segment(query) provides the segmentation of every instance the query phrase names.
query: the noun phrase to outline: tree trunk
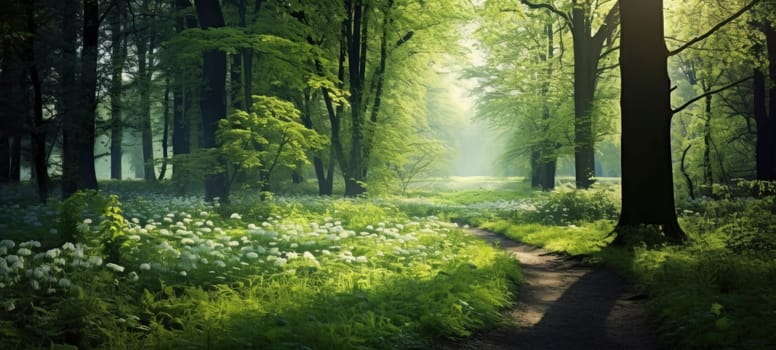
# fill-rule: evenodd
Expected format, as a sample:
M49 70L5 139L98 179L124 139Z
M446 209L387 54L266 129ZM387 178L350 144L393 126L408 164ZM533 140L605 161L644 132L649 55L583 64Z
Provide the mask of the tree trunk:
M597 73L598 59L601 52L601 46L595 47L591 35L591 26L588 20L583 7L577 6L572 10L573 27L572 32L574 55L574 102L575 118L574 145L576 186L580 189L587 189L592 185L595 174L593 125L591 114L594 100L595 86L598 78Z
M79 153L77 140L82 137L77 123L79 112L77 108L81 87L77 83L75 72L77 61L76 49L77 43L77 29L76 24L78 5L78 0L62 0L62 37L61 56L58 67L60 80L60 90L61 94L58 99L59 109L62 116L62 131L63 135L62 156L62 195L63 199L68 197L82 187L79 183L78 158Z
M756 157L756 175L758 180L767 181L776 181L776 171L774 171L774 153L776 153L774 146L773 137L770 133L771 125L771 121L768 115L766 97L766 81L765 76L759 69L755 68L754 73L753 87L754 93L754 115L757 126Z
M200 106L203 132L202 147L210 150L217 147L215 136L219 120L226 117L226 99L225 82L227 70L226 55L223 51L210 50L203 53L203 85L200 100ZM224 27L224 20L220 5L218 0L195 0L195 5L201 28L204 29L220 27ZM221 171L214 174L207 174L205 182L205 201L213 201L217 196L223 202L227 202L229 198L229 183L225 172ZM223 163L223 159L218 159L219 163Z
M542 184L542 167L539 160L541 156L539 150L539 146L534 146L531 151L530 160L531 188L541 188Z
M78 163L80 176L83 182L84 187L88 189L97 189L98 185L96 177L94 157L96 110L97 104L96 94L97 86L97 70L99 27L99 14L98 0L84 0L83 22L84 22L82 39L83 45L81 56L81 65L82 99L78 102L81 106L81 118L77 123L82 132L78 140L79 148Z
M190 153L191 137L191 117L189 112L191 111L191 101L193 97L192 89L188 87L180 81L176 81L173 91L173 124L172 131L173 157ZM173 0L175 8L178 13L176 19L175 30L177 34L188 28L192 28L197 27L196 18L190 15L183 16L180 13L191 7L191 3L187 0ZM181 165L174 168L173 176L173 180L177 182L182 182L189 177L184 166ZM177 69L174 73L176 79L185 80L183 78L186 73Z
M663 0L619 0L622 28L620 65L622 77L621 103L622 115L622 212L616 229L619 234L615 243L625 243L627 228L643 225L655 225L663 229L667 240L677 242L684 240L685 236L678 224L676 216L673 189L670 131L672 111L670 103L670 83L667 64L668 52L664 41Z
M11 151L10 164L9 177L10 181L16 183L20 182L21 178L20 174L21 166L21 135L17 134L12 139L10 153Z
M364 130L364 116L363 103L364 91L363 87L365 78L366 57L368 41L368 17L369 12L362 0L345 0L347 15L347 35L346 35L350 90L351 124L351 137L348 167L343 167L343 175L345 182L345 197L355 197L363 194L367 191L364 185L364 165L363 152Z
M4 183L9 182L10 178L10 152L9 137L4 133L0 133L0 183Z
M48 201L48 175L46 153L46 137L43 116L42 87L42 83L39 75L37 57L35 50L35 40L37 36L37 27L35 19L35 0L30 0L27 4L26 9L28 22L28 30L32 35L27 41L26 46L29 78L32 86L33 98L33 113L31 123L31 136L33 167L38 191L39 201L44 204Z
M123 138L122 103L123 82L122 77L126 55L126 41L123 40L122 27L123 14L125 7L123 6L124 2L120 1L115 6L109 18L110 23L112 50L111 55L111 80L109 89L111 118L111 142L110 146L111 162L111 178L119 181L122 177L122 142Z
M136 35L136 40L138 67L138 73L137 80L139 96L140 112L140 123L142 146L142 158L144 180L152 182L156 181L153 147L153 134L151 124L151 103L150 99L153 70L152 64L149 55L153 47L153 28L150 28L141 35ZM143 12L149 12L149 0L144 0L141 6Z
M159 176L157 181L161 181L165 178L168 164L169 130L169 126L170 120L169 116L170 102L170 82L168 77L165 81L165 87L163 101L163 124L162 147L162 164Z
M767 130L769 135L767 136L770 140L771 144L770 145L770 171L774 178L776 178L776 27L773 22L768 22L767 27L765 27L765 34L767 46L767 56L769 61L768 70L770 83L768 105L768 118L769 122Z
M703 176L704 184L709 190L713 184L713 178L712 165L710 156L711 150L711 134L712 100L712 95L708 95L704 98L705 102L705 114L704 137L703 169ZM708 88L703 90L709 90ZM706 94L708 91L705 91Z

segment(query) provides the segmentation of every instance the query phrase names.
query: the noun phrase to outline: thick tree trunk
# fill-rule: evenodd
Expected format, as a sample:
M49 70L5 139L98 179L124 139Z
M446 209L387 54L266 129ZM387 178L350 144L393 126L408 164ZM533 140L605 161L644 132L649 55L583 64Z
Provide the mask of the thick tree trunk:
M81 187L79 183L77 140L82 137L77 123L78 117L78 101L80 97L80 87L77 83L75 73L77 61L76 49L77 31L76 23L78 4L78 0L63 0L62 15L62 38L61 57L59 64L60 90L61 94L58 99L59 109L62 116L62 131L63 135L62 156L62 197L67 198Z
M226 55L223 51L210 50L203 53L203 85L200 100L200 105L203 133L202 148L212 149L217 147L215 136L219 120L226 117L226 99L225 82L227 70ZM218 0L195 0L195 5L201 28L204 29L220 27L224 27L224 19ZM229 198L229 185L226 173L222 171L214 174L207 174L205 182L205 201L212 201L217 197L223 202L227 202ZM218 162L224 162L220 158Z
M80 154L78 158L79 172L85 188L90 189L97 189L98 185L96 177L94 157L96 110L97 104L96 94L97 86L97 71L99 24L99 14L98 0L84 0L83 18L84 22L82 39L83 45L81 56L81 76L83 99L79 101L82 107L81 119L78 121L79 127L82 131L81 136L78 141Z
M574 55L574 92L575 126L574 138L575 150L575 175L577 189L587 189L592 185L595 174L593 123L591 114L593 105L597 76L598 59L601 52L600 44L596 48L591 36L591 26L586 16L584 8L578 6L573 9L572 21L574 25L572 31Z
M541 157L538 146L534 146L531 151L530 158L530 168L531 188L541 188L542 184L542 167L539 161L540 157Z
M119 181L122 177L122 143L123 139L122 102L122 97L123 87L122 76L126 55L126 42L123 38L122 29L122 23L124 7L124 2L119 1L114 8L110 16L111 44L112 42L111 61L111 81L109 89L111 118L111 142L110 146L111 162L111 178Z
M151 86L153 71L152 63L149 56L153 47L153 29L150 29L141 35L136 35L136 39L138 70L137 82L138 86L140 110L140 122L142 149L143 176L145 181L153 182L156 181L155 168L155 161L153 151L153 135L151 123ZM143 12L149 12L149 0L144 0L141 6Z
M28 31L33 34L28 40L26 46L28 67L27 68L30 81L32 86L33 100L33 113L31 123L31 140L33 164L33 169L38 191L39 201L44 204L47 202L49 192L48 185L49 180L48 176L46 152L46 137L43 116L42 87L42 83L39 75L37 57L35 50L35 44L37 29L35 18L35 0L30 0L27 4L26 10L28 19Z
M677 222L673 192L672 165L670 142L670 131L672 111L670 103L670 83L667 64L668 52L664 41L663 0L619 0L622 29L620 65L622 76L621 106L622 110L622 211L616 231L620 233L616 239L616 243L625 243L627 228L643 225L655 225L663 229L667 240L678 242L684 240L685 236Z
M172 132L173 156L176 156L190 153L191 138L190 137L191 131L190 126L192 122L190 114L191 108L191 101L193 97L192 89L188 87L181 81L176 81L173 91L173 121ZM184 16L179 14L192 6L189 0L173 0L176 11L179 13L176 19L175 30L177 34L188 28L193 28L197 27L196 17L189 15ZM177 182L182 182L189 177L184 166L174 167L173 180ZM177 69L174 73L176 79L183 80L186 73Z

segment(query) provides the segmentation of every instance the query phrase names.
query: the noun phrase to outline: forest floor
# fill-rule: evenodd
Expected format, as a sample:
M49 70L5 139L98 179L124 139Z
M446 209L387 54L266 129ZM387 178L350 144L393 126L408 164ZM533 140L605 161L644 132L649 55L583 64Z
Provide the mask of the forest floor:
M647 320L643 296L637 294L627 282L610 269L586 266L577 259L557 255L542 249L511 240L495 233L472 228L471 233L511 253L520 261L525 281L515 292L517 299L511 308L505 311L514 325L508 327L476 334L462 343L443 345L444 349L479 350L516 349L658 349L657 337L651 332Z

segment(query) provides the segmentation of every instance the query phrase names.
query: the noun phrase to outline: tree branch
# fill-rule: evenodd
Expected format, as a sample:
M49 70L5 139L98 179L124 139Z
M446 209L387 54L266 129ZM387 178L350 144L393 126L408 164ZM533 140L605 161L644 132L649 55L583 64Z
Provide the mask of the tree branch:
M527 0L521 0L521 4L522 3L530 8L535 9L545 9L559 16L571 27L573 27L571 19L569 15L559 10L554 6L550 4L544 3L532 3Z
M668 57L676 55L680 53L691 46L709 37L715 32L721 28L734 20L739 17L750 9L762 0L752 0L751 2L729 17L716 25L709 30L705 33L690 40L678 48L668 53Z
M695 102L710 95L712 95L724 91L746 81L753 79L753 76L750 76L729 84L718 89L709 91L702 94L690 100L684 104L677 108L672 110L672 115L678 113L691 105Z

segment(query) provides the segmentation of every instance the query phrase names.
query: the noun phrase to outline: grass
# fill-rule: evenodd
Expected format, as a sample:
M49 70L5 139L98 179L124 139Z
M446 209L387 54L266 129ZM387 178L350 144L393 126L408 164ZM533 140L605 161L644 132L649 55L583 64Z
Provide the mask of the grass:
M435 217L412 217L390 204L367 200L326 199L313 197L283 197L266 203L253 196L235 196L231 204L212 206L194 198L182 198L135 191L123 194L121 206L100 195L84 195L77 204L25 205L4 205L0 210L6 235L15 239L0 242L0 297L0 339L6 348L88 347L142 349L214 348L315 349L399 349L426 348L443 338L463 337L478 329L489 328L505 321L499 311L511 302L511 287L522 279L514 259ZM74 214L77 242L61 242L64 223ZM120 210L126 221L100 214L106 207ZM107 254L118 243L118 255Z
M229 205L210 206L197 198L174 197L170 188L145 189L140 183L110 183L111 190L120 193L126 226L121 226L119 262L124 271L109 266L108 230L115 221L105 220L104 208L112 206L106 196L85 196L75 203L35 204L29 187L7 188L2 195L18 204L0 205L0 229L10 241L0 242L0 341L8 348L61 348L72 347L145 348L388 349L428 348L440 339L462 337L503 323L499 310L511 303L510 287L523 279L512 259L464 233L449 221L480 226L517 240L615 267L649 297L649 310L665 348L697 349L717 348L776 349L776 205L773 197L705 200L679 203L679 220L691 240L683 246L640 243L624 248L607 246L619 210L617 181L609 179L590 191L575 191L564 185L549 194L533 191L520 179L438 179L410 191L410 196L351 200L292 195L263 202L253 195L238 193ZM655 233L646 228L629 232L635 242L648 241ZM79 245L62 245L66 231L78 239Z

